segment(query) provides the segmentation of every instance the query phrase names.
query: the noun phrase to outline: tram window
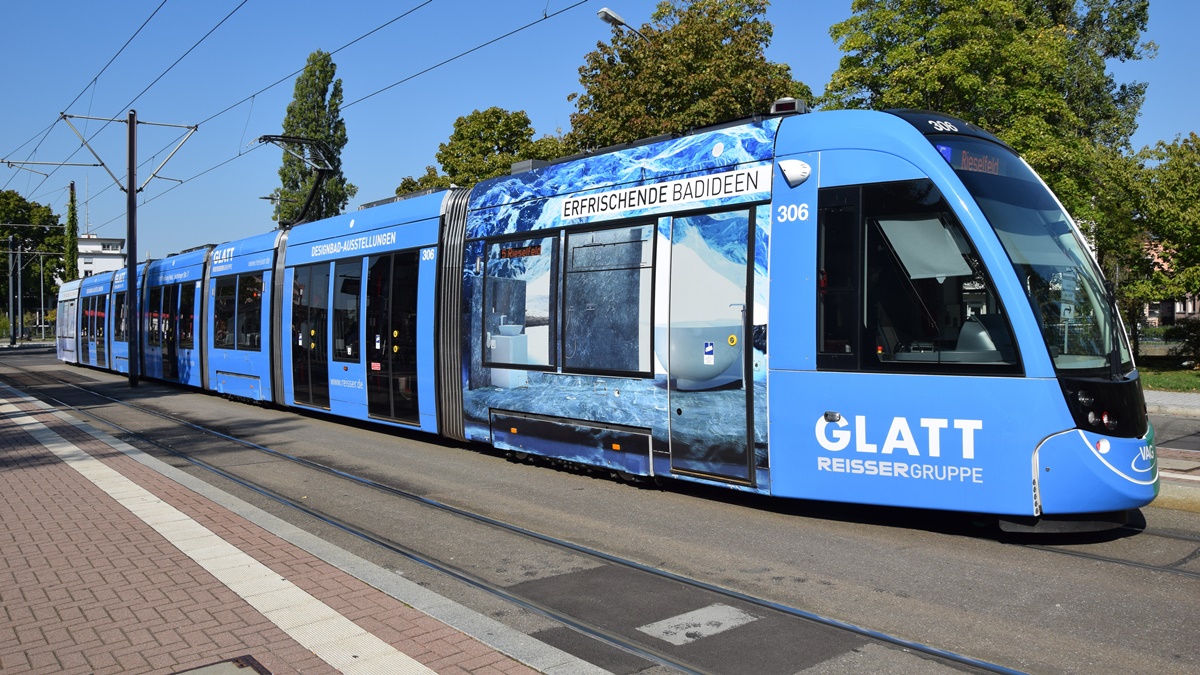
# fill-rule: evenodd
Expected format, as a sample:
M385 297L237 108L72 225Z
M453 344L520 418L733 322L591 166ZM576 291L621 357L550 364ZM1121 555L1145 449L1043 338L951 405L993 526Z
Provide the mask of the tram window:
M147 341L150 346L159 346L161 342L160 324L162 292L161 286L151 289L147 306L144 313L147 318Z
M651 310L654 225L645 225L568 234L566 242L562 353L564 370L591 372L623 372L649 375L651 371Z
M859 290L858 252L859 246L858 188L839 188L821 191L817 232L818 239L817 308L818 367L833 369L858 369L859 330L856 322Z
M1019 359L1009 324L982 262L944 198L930 180L861 185L858 198L846 207L822 204L823 231L818 240L818 259L822 261L818 293L823 293L818 303L820 352L835 354L839 345L829 337L840 332L846 308L855 309L857 340L862 349L853 361L818 357L818 368L837 370L859 369L882 372L1020 373ZM855 297L833 297L841 288L836 275L849 273L855 279L848 287ZM839 241L833 226L836 221L846 239ZM851 337L847 353L860 351ZM847 250L856 252L853 261L842 254Z
M556 310L557 306L558 236L488 243L483 302L484 331L486 336L483 347L485 365L517 365L535 368L550 368L557 364L555 344Z
M179 328L178 332L179 347L183 349L194 349L195 296L196 282L183 284L180 288Z
M236 312L236 350L261 351L262 290L264 277L260 274L238 275L238 306Z
M102 342L105 336L105 326L106 312L107 296L97 296L94 298L96 305L95 313L96 319L94 334L97 340ZM102 343L99 349L103 349Z
M163 298L160 325L160 329L162 333L162 341L164 346L171 346L175 337L175 323L178 298L178 292L179 286L176 284L163 287Z
M214 347L221 349L234 349L234 335L233 328L235 324L237 276L227 276L216 279L214 306Z
M127 296L126 292L114 293L114 310L115 315L114 324L114 341L120 342L124 342L128 341L126 320L127 306L126 302Z
M333 333L334 344L333 357L335 361L359 362L360 358L360 332L359 311L361 292L361 260L340 261L335 265Z
M83 340L87 340L90 336L90 326L92 311L92 298L83 298L80 302L82 309L82 317L79 323L79 332L80 336Z

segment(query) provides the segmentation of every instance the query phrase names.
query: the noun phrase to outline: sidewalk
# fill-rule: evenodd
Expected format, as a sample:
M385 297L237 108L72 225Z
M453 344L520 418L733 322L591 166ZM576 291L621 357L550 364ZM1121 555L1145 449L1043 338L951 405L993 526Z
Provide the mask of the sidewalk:
M238 672L297 673L457 673L502 674L600 672L595 667L436 595L394 573L361 560L242 503L281 537L199 493L207 486L176 470L9 388L0 388L0 672L126 673L135 672L175 673L195 669L197 674ZM237 659L250 670L223 662Z
M1171 450L1159 447L1158 458L1160 473L1160 492L1152 506L1200 513L1200 458L1196 452ZM1200 394L1196 393L1143 390L1148 412L1152 415L1166 415L1196 419L1200 419Z
M1143 391L1148 411L1152 414L1160 414L1194 418L1200 419L1200 393L1176 392L1149 390Z

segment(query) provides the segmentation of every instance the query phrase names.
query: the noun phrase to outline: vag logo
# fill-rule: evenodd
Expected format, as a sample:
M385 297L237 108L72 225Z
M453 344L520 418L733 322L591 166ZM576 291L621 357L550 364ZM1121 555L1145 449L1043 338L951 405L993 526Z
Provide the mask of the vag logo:
M1149 473L1154 468L1156 456L1155 447L1152 445L1142 445L1138 450L1137 454L1134 455L1131 464L1131 470L1140 473Z

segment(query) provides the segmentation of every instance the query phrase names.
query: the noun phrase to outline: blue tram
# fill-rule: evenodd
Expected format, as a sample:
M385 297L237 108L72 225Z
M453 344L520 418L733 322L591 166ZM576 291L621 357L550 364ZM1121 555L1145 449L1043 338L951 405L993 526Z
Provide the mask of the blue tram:
M143 373L223 393L420 430L635 476L671 477L775 496L996 514L1014 528L1056 519L1105 520L1150 502L1159 491L1155 442L1127 339L1097 265L1080 232L1040 178L1006 144L974 125L937 113L901 110L771 115L550 163L538 162L470 189L437 192L151 262L142 292ZM118 293L100 279L78 287L79 362L106 369L103 298Z

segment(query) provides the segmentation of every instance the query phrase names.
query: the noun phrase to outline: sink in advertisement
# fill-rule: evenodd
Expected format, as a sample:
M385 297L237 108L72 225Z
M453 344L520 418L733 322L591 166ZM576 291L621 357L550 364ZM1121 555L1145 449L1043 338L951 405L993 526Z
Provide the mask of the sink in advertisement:
M500 324L498 327L500 334L504 336L515 336L520 334L523 328L523 324Z

